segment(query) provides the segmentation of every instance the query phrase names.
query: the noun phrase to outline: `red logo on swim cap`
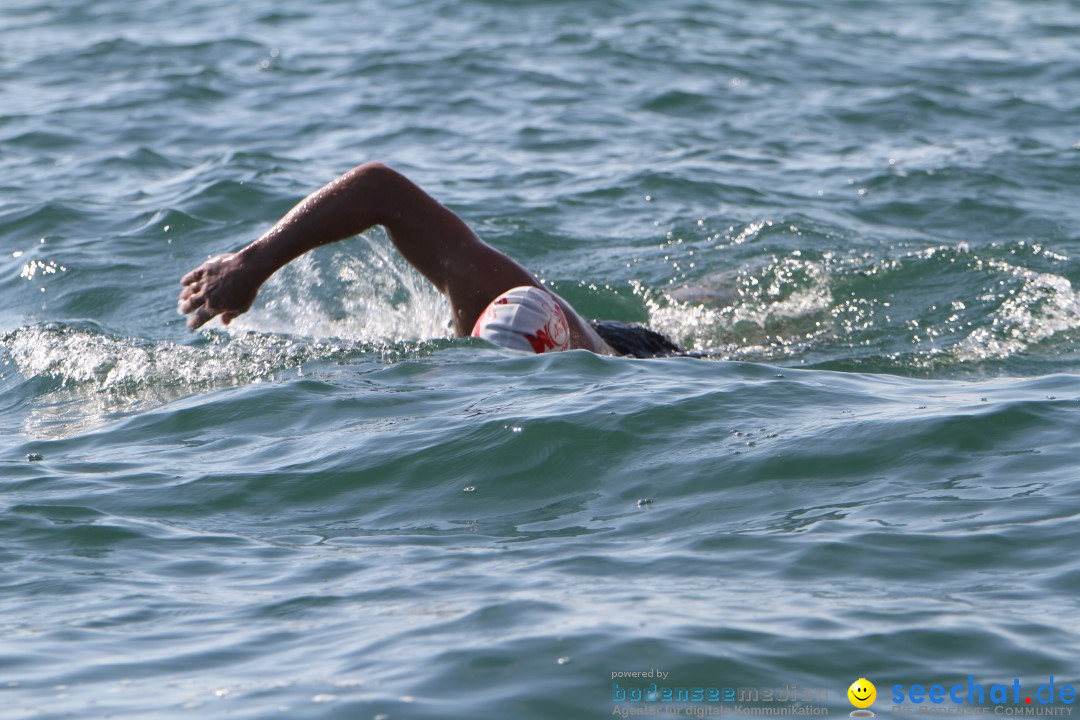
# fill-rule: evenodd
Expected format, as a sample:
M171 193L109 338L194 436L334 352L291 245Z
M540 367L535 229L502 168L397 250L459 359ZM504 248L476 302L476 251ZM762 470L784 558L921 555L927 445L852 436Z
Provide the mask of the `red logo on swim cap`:
M536 335L525 334L526 339L529 341L533 348L535 353L540 354L548 350L557 348L555 344L548 333L546 328L539 329Z
M549 350L566 350L569 345L569 335L568 328L564 313L558 303L553 302L551 316L547 324L538 330L535 335L523 333L537 354L541 354Z

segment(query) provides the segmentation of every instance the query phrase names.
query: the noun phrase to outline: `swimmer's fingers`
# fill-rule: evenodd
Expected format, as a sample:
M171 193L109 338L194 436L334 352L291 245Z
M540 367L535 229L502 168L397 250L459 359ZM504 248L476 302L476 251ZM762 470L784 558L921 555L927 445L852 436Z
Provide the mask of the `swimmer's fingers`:
M202 281L205 274L202 266L184 275L180 282L183 287L180 293L178 303L178 312L181 314L186 314L190 312L202 302L201 298L195 300L195 296L201 289Z
M189 286L202 278L205 269L201 266L184 275L180 281L180 285Z
M209 321L219 313L209 309L205 305L199 308L187 321L187 326L190 330L194 330L200 327Z
M220 314L224 324L228 324L240 313L234 312L223 312L210 306L202 294L194 294L186 300L181 301L178 308L181 314L195 313L187 319L187 327L193 331Z
M181 293L178 309L181 314L186 314L191 312L197 308L204 305L206 300L204 294L194 291L186 291Z

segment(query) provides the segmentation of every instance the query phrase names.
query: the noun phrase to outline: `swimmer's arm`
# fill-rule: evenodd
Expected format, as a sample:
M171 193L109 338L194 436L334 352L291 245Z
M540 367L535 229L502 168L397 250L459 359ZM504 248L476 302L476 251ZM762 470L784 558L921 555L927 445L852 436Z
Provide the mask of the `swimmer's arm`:
M317 247L357 235L378 224L390 226L402 215L397 185L406 178L381 163L365 163L344 174L308 196L292 209L265 234L238 253L251 270L264 280L292 260Z
M399 252L440 290L445 293L454 258L464 246L483 245L465 222L399 173L380 163L364 163L306 197L262 236L238 252L212 258L182 278L179 309L182 314L193 313L186 324L193 330L219 315L226 324L250 308L262 284L279 269L294 259L317 247L357 235L377 224L386 226Z

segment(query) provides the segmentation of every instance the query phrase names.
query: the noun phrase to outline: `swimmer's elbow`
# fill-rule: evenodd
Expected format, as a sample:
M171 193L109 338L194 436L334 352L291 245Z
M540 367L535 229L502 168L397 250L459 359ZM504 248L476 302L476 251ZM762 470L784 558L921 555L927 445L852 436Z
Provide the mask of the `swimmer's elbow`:
M402 176L396 171L388 165L379 161L367 161L355 167L344 176L350 179L382 179Z
M383 213L389 209L401 195L402 190L411 184L406 177L383 162L375 161L368 161L357 166L335 181L339 188L354 197L363 196Z

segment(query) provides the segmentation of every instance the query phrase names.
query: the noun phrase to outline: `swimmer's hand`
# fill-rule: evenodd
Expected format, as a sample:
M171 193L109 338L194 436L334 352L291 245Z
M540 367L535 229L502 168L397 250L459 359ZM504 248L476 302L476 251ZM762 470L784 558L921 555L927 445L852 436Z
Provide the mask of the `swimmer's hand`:
M182 314L194 313L187 320L188 329L195 330L220 314L223 323L227 325L239 315L247 311L253 303L263 279L245 263L241 253L229 253L213 257L183 277L180 282L182 286L177 310Z

